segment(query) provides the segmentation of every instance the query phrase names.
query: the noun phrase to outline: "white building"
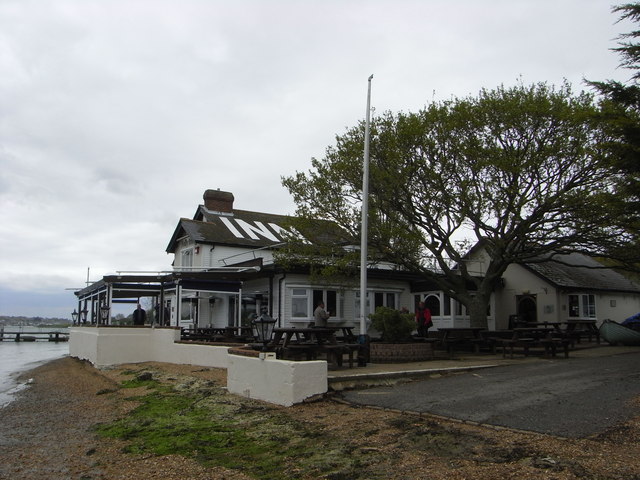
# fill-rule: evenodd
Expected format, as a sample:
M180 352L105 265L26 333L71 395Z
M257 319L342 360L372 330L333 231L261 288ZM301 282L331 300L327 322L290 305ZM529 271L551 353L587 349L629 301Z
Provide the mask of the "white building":
M313 310L321 299L331 315L329 322L331 326L351 326L358 330L360 305L358 277L351 282L327 283L315 279L304 269L286 269L275 263L273 251L283 245L288 222L286 216L234 209L234 194L217 190L206 190L193 218L180 218L166 249L174 258L172 269L155 274L111 275L77 293L78 312L86 312L88 322L100 323L100 305L122 302L135 304L142 298L151 298L154 305L159 306L155 320L166 325L186 327L220 327L248 325L252 315L265 311L278 320L278 326L305 326L313 320ZM488 329L509 328L509 319L517 315L528 321L564 321L571 319L621 320L640 311L640 288L618 273L582 255L575 254L558 258L563 263L549 262L510 266L503 277L503 286L495 291L491 299ZM393 269L377 267L368 270L367 311L372 314L379 305L414 311L418 301L425 300L432 313L435 327L468 327L470 322L464 306L425 279ZM470 259L481 276L488 260L484 250L473 249Z

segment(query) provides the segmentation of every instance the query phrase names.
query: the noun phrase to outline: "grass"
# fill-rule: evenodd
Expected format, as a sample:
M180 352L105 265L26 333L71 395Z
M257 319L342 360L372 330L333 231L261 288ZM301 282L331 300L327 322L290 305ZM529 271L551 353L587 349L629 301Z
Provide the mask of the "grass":
M104 436L126 440L125 452L136 454L154 454L158 455L177 454L194 459L206 466L219 466L241 471L257 479L296 479L322 475L337 480L344 478L374 478L363 471L358 455L352 455L349 445L340 440L313 430L289 417L260 403L227 395L223 389L209 385L181 385L174 388L155 380L133 378L122 383L123 388L144 387L145 394L129 398L139 405L125 417L110 424L99 426L97 431Z

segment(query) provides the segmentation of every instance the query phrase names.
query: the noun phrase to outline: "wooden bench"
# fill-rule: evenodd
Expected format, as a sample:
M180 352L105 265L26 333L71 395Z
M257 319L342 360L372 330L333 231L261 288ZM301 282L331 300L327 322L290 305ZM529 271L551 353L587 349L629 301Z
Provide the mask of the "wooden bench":
M285 359L299 360L303 358L309 361L318 359L318 355L325 354L327 362L340 367L343 366L343 359L344 355L348 355L349 368L353 368L354 364L354 354L360 351L361 344L334 343L326 343L322 344L312 343L290 343L283 347L277 351L278 357Z
M549 357L549 353L553 357L555 357L559 346L562 348L564 353L564 357L567 358L569 357L569 348L572 343L571 338L547 338L539 340L540 344L544 347L545 351L545 357Z
M531 349L538 347L543 348L545 358L555 357L559 348L563 349L565 359L569 357L569 347L571 343L570 339L553 337L551 338L529 338L524 337L520 338L500 338L495 340L502 348L503 358L506 358L507 350L510 352L510 358L513 358L515 347L522 348L525 357L531 353Z

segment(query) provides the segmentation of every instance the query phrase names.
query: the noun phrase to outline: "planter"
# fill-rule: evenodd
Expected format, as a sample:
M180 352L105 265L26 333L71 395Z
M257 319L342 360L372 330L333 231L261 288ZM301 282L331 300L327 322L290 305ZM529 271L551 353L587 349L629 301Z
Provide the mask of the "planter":
M373 342L369 344L370 350L370 357L369 361L372 363L398 363L423 361L432 359L434 355L433 346L431 343L391 343Z

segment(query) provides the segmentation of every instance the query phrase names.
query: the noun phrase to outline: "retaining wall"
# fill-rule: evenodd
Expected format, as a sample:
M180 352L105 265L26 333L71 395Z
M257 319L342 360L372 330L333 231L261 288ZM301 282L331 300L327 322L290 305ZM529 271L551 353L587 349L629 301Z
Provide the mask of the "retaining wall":
M434 352L432 343L401 343L397 344L377 342L370 342L369 349L370 361L373 363L402 363L428 360L434 358Z
M266 358L262 355L258 357L229 354L229 360L227 374L227 387L229 392L249 398L257 399L280 405L289 406L302 402L306 399L317 395L326 393L328 389L327 366L326 361L309 361L299 362Z
M72 327L70 331L69 347L70 355L90 362L98 367L130 363L137 363L153 361L180 364L185 364L227 369L227 389L232 393L281 405L290 406L313 396L326 393L328 389L327 366L326 361L298 362L229 354L230 346L204 345L180 342L180 329L170 327Z
M220 368L227 368L227 356L228 346L206 345L179 343L180 337L180 329L168 327L151 328L147 327L73 327L70 332L69 349L71 356L87 360L98 367L128 363L136 363L152 361L182 364L190 364Z

